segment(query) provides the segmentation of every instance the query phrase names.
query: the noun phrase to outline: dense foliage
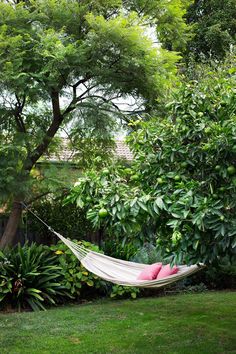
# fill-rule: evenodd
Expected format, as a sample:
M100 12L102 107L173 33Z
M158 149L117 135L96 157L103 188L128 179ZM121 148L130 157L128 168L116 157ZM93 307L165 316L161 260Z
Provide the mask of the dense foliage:
M188 44L188 55L198 59L210 58L211 57L221 59L223 59L232 46L235 46L236 42L236 4L235 0L195 0L193 4L189 8L186 16L188 23L192 24L193 35Z
M218 264L226 254L230 257L235 256L236 236L236 137L235 68L228 64L222 69L208 71L200 82L193 81L183 86L167 106L168 115L164 118L156 118L146 122L135 122L136 130L129 138L130 144L135 154L135 159L132 169L110 167L99 176L91 173L78 181L71 194L70 198L81 208L86 208L88 217L95 227L105 227L109 235L123 235L123 241L156 239L161 248L168 254L175 254L174 262L179 263L183 262L192 263L198 262Z
M53 305L62 301L69 297L69 293L64 285L62 285L63 274L62 269L57 262L57 257L44 247L34 244L30 245L26 244L22 247L19 245L15 248L0 253L0 306L10 306L20 309L29 308L36 310L45 309L45 306L49 305Z
M100 293L104 292L105 286L105 282L103 281L95 275L87 271L82 265L77 258L65 244L60 241L56 245L52 245L50 248L54 253L57 257L57 261L58 265L62 268L63 279L62 284L66 287L73 298L76 299L80 298L82 295L89 294L89 288L91 296L91 292ZM90 243L86 241L79 241L78 244L83 246L87 249L97 252L101 252L97 246ZM78 242L75 239L74 242Z
M80 210L73 208L69 205L63 205L62 198L49 200L41 198L41 200L29 207L37 215L56 231L61 233L65 237L81 240L93 241L92 238L96 239L96 234L92 228L92 226L86 218L85 213ZM25 210L23 214L24 220L23 229L27 237L28 230L30 233L29 237L31 237L37 242L49 245L58 241L58 238L48 229L33 215L29 211Z
M134 180L139 179L138 174L134 174L132 169L121 165L114 164L108 168L104 168L99 175L96 171L88 172L86 175L80 178L65 201L67 203L72 203L80 209L86 212L87 218L92 224L94 228L102 230L106 248L110 249L113 256L119 255L119 258L123 254L123 258L129 258L133 256L145 239L147 241L153 238L153 231L147 223L147 207L146 205L150 198L141 188L140 184ZM125 253L121 249L125 247Z
M235 138L236 134L235 75L234 69L230 68L223 71L209 72L205 80L191 83L182 89L174 101L170 103L170 110L169 115L166 119L154 121L143 125L143 128L133 135L133 145L136 150L137 155L142 187L145 192L151 194L162 201L158 230L162 245L176 252L178 261L183 258L189 262L197 261L208 262L219 262L225 254L234 255L233 249L236 245L235 233L236 183L236 142ZM170 233L170 227L174 230L175 234Z
M102 296L108 296L112 298L121 298L128 297L135 298L140 291L134 287L113 286L88 271L82 265L77 258L65 244L60 241L58 243L49 247L35 244L27 244L6 250L0 253L0 309L12 308L20 310L29 308L35 311L40 310L45 310L48 306L63 303ZM73 241L91 250L97 252L102 252L97 246L87 241L77 241Z

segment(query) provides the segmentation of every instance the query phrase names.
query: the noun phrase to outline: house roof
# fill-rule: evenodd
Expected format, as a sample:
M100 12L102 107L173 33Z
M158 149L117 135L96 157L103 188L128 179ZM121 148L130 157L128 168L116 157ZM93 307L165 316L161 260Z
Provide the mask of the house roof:
M116 143L116 147L114 153L117 157L124 158L129 161L131 161L133 159L133 155L127 144L122 140L118 140L114 143Z
M75 153L76 152L69 148L68 139L64 139L61 147L60 151L54 154L47 156L47 160L56 162L60 161L67 162L72 162L75 154ZM115 147L113 151L111 152L113 153L115 157L125 159L129 161L133 160L133 155L127 144L126 144L124 140L116 140L115 143Z

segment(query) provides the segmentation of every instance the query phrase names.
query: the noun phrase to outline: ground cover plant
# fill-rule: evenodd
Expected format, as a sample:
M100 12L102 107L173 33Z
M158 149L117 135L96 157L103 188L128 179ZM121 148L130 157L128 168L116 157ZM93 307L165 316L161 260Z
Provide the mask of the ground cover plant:
M208 292L206 293L141 299L135 300L109 301L52 309L44 313L0 314L0 345L2 354L15 353L23 354L60 353L92 353L103 354L112 353L141 354L146 353L205 354L234 353L236 346L235 336L236 326L236 294L232 292Z

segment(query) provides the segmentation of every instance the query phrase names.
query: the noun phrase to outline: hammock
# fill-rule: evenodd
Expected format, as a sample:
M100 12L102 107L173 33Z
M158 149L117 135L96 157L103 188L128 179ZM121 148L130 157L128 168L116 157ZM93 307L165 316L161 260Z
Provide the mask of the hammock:
M33 211L29 209L27 205L21 202L21 204L28 210L42 223L53 233L63 241L71 250L85 268L89 271L101 278L112 283L125 286L130 286L146 288L154 288L163 287L184 278L189 275L194 273L205 267L204 264L187 266L185 265L178 265L178 273L160 279L148 280L138 280L137 278L141 272L148 265L118 259L96 252L90 250L81 245L79 245L64 237L54 230L37 215Z
M194 273L203 268L205 265L193 265L189 266L183 265L178 266L179 270L177 274L171 275L161 279L149 280L137 280L137 278L140 273L147 265L118 259L99 253L90 250L67 239L53 230L53 231L71 250L85 268L92 273L105 280L119 285L140 287L145 288L155 288L162 287L182 279L189 275Z

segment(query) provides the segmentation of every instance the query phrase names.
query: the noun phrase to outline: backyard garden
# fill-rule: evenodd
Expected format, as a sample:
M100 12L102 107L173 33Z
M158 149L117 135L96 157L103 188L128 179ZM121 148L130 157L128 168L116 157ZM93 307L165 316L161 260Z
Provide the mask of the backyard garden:
M203 354L236 353L236 60L236 1L198 0L105 0L85 1L47 0L12 1L2 0L0 4L0 293L0 352L4 354L71 353L150 353ZM118 144L124 151L122 155L118 151Z

